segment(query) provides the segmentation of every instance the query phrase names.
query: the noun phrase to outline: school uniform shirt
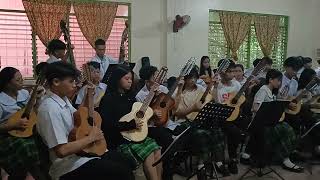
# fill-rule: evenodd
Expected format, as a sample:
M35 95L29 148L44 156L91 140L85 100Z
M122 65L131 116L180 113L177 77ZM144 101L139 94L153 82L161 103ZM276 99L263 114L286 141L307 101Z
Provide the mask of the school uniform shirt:
M100 101L104 95L106 91L107 87L107 85L103 83L99 83L95 88L94 101L94 105L99 105ZM80 105L83 101L85 99L86 93L86 87L82 87L79 91L75 104L78 105Z
M241 86L246 82L247 78L244 77L242 80L243 81L237 81L239 82ZM235 78L235 80L236 80L236 79Z
M320 76L320 67L317 67L315 70L316 73L319 78Z
M104 76L104 75L106 72L110 64L118 64L118 61L117 61L111 57L106 55L103 56L103 58L101 58L97 55L96 55L90 60L92 61L100 63L100 74L101 80Z
M217 89L217 93L218 99L216 101L219 103L223 103L227 100L228 100L231 94L236 93L240 90L241 86L241 84L237 81L233 79L232 81L231 79L231 85L229 86L225 85L220 82L218 85Z
M197 85L200 85L205 88L207 87L207 85L203 79L198 79L196 82Z
M181 96L180 101L178 105L177 111L180 111L186 109L194 104L198 101L199 101L203 94L204 94L205 90L205 88L200 85L196 84L197 88L195 90L191 91L183 91L180 96ZM176 121L177 123L181 123L187 120L185 119L177 119ZM177 89L173 95L173 99L174 98L176 97Z
M49 149L49 153L52 164L49 171L50 176L54 179L56 179L65 174L74 170L78 168L87 162L95 158L80 157L75 154L70 155L60 159L52 149L58 145L69 143L68 138L70 132L74 127L73 118L73 114L76 110L71 104L67 97L62 98L52 92L48 98L44 99L38 109L38 115L37 130L38 132Z
M281 99L287 99L289 97L296 96L298 88L298 83L294 78L290 79L286 76L283 73L282 84L280 90L279 88L278 98Z
M276 96L275 96L267 85L263 85L258 91L255 96L254 99L254 103L255 103L259 104L259 108L263 102L269 102L274 101L276 100Z
M148 94L149 94L149 90L145 84L144 87L138 92L136 96L136 100L139 102L143 102ZM160 85L159 88L159 92L162 93L167 94L169 92L168 88L162 85Z
M51 64L52 63L62 61L54 56L55 55L49 55L51 56L47 59L47 63Z
M29 99L29 93L27 90L23 89L18 91L17 99L15 99L3 92L0 93L0 124L4 122L14 114L26 105Z

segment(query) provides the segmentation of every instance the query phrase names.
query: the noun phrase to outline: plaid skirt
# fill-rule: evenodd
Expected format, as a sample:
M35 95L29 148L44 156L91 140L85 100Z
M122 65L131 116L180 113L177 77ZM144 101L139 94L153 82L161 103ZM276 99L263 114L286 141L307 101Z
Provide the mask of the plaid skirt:
M40 157L38 149L38 147L34 138L33 137L25 138L20 138L7 135L0 135L0 166L6 170L8 174L12 174L16 171L26 171L30 166L35 165L40 165Z
M200 157L205 158L207 157L208 153L213 153L218 157L223 157L224 147L224 135L221 129L221 128L208 129L198 128L194 128L187 136L184 144L185 146L184 148L188 149L193 153ZM179 127L178 125L174 131L175 135L179 134L188 127L190 126L190 122L188 121L184 121Z
M124 154L132 164L130 165L134 168L138 168L141 163L152 153L156 150L160 149L160 146L152 139L148 137L145 140L139 143L132 143L132 142L125 144L123 144L118 147L118 151Z
M270 150L273 156L273 160L280 161L281 161L285 158L289 157L290 154L295 150L297 143L297 138L295 133L293 129L289 124L285 122L281 122L276 125L277 126L271 127L267 127L264 134L265 136L266 146L271 149Z

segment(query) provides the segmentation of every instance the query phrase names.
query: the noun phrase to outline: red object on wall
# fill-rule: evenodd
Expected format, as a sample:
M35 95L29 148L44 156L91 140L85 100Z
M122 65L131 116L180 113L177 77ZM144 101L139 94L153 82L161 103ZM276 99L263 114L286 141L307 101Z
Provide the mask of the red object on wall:
M177 33L175 32L177 32L190 22L191 19L189 15L179 16L181 15L176 15L176 19L174 20L173 27L173 32Z

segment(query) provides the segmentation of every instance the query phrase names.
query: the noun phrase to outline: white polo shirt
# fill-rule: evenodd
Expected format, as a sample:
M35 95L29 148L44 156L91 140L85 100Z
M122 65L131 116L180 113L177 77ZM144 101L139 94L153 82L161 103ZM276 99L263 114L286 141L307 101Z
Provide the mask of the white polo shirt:
M284 73L283 75L281 88L279 89L278 98L281 99L287 99L288 97L292 97L297 95L298 87L298 82L294 79L289 79Z
M110 64L118 64L118 61L109 56L105 55L101 58L97 55L96 55L90 60L92 61L100 63L100 74L101 80L104 76L104 75L106 72Z
M47 59L47 63L51 64L52 63L62 61L54 56L55 55L49 55L51 56Z
M70 132L74 127L73 118L73 114L76 110L71 104L67 97L62 98L53 93L48 97L49 98L44 99L40 106L38 110L38 115L37 130L46 145L48 146L49 150L50 159L52 162L49 172L50 176L54 179L57 179L61 176L74 170L78 168L90 160L95 159L93 158L81 157L74 154L68 156L63 158L58 158L53 149L55 146L68 143L68 137Z
M94 102L95 105L99 105L100 100L101 100L105 93L107 88L107 85L103 83L98 83L100 84L95 87ZM83 101L85 97L86 93L86 87L82 87L79 91L75 104L80 105Z
M29 93L27 90L23 89L18 91L17 99L15 99L3 92L0 93L0 123L2 123L4 122L23 107L27 104L29 97Z
M221 83L221 82L218 84L217 91L218 100L216 101L219 103L223 103L227 100L228 100L230 96L232 93L236 93L240 90L241 86L241 85L237 80L233 79L232 81L231 79L231 85L229 86L227 86Z

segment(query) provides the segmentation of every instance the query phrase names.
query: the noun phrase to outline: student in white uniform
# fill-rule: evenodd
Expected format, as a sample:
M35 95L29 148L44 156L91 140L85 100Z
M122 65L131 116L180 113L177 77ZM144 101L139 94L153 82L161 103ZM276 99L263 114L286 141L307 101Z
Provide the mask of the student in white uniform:
M103 138L104 136L101 130L94 127L87 137L71 142L68 139L70 131L74 128L73 119L73 113L77 110L71 106L69 99L65 96L76 87L75 81L77 74L77 70L70 64L62 62L56 62L48 66L46 76L50 89L51 93L49 97L43 100L39 108L37 129L45 144L47 145L52 163L49 173L53 179L69 180L80 179L93 179L97 180L108 179L134 179L131 169L121 155L115 152L107 152L101 157L81 157L76 154L88 145Z
M92 61L87 63L90 68L91 72L91 77L93 82L92 82L95 87L94 96L94 107L97 108L99 107L100 100L101 100L105 93L107 88L107 85L104 83L100 82L101 78L100 77L100 64L97 62ZM86 92L87 86L84 86L79 90L75 104L77 106L81 105L84 101L86 96Z
M14 124L9 124L7 120L15 113L23 108L27 103L29 99L29 91L22 89L23 79L21 73L16 69L12 67L6 67L0 71L0 164L3 169L10 175L8 179L23 180L26 178L27 172L30 172L36 180L41 180L46 179L46 172L44 168L45 166L41 158L41 154L38 148L38 143L37 139L33 136L26 138L21 138L12 136L7 133L8 131L24 128L29 124L27 124L28 120L24 118Z
M260 153L264 152L266 148L267 150L272 152L272 159L281 162L284 169L294 172L299 173L303 172L303 168L295 164L290 160L289 156L294 152L296 145L297 141L296 136L293 129L288 123L284 122L280 122L274 126L266 127L262 129L258 129L252 130L252 134L250 137L250 141L248 147L252 147L253 154L261 155ZM253 105L252 109L255 114L258 110L263 102L268 102L275 101L276 97L277 89L281 86L282 74L279 70L272 69L267 72L266 78L266 85L262 86L255 96ZM248 154L246 158L250 158L249 157ZM250 146L251 143L254 146ZM242 158L245 158L243 155Z
M298 83L296 79L294 79L300 67L298 59L294 57L289 57L284 61L284 65L285 72L283 73L282 84L280 89L279 90L278 98L281 99L287 99L290 97L296 96L298 88Z
M48 47L48 53L50 57L49 58L46 62L50 64L56 62L61 61L62 58L64 58L66 49L66 47L65 43L58 39L54 39L50 41Z
M220 103L224 103L231 98L232 95L237 93L240 89L241 87L240 83L236 80L234 79L235 63L231 60L229 60L230 62L229 66L225 72L221 72L220 74L221 80L217 86L217 87L213 88L213 92L212 92L215 102ZM236 122L227 122L222 125L223 127L224 133L227 137L228 145L228 150L230 158L230 160L229 169L232 174L237 174L238 172L237 161L237 149L240 143L241 139L241 133L240 126L243 122L239 120L234 121ZM223 60L223 59L218 62L218 67L219 67Z
M107 55L105 55L106 49L106 44L105 40L101 39L97 39L95 42L95 47L96 55L90 60L93 61L100 63L100 73L101 79L103 78L105 73L106 73L108 68L110 64L118 64L118 61Z

